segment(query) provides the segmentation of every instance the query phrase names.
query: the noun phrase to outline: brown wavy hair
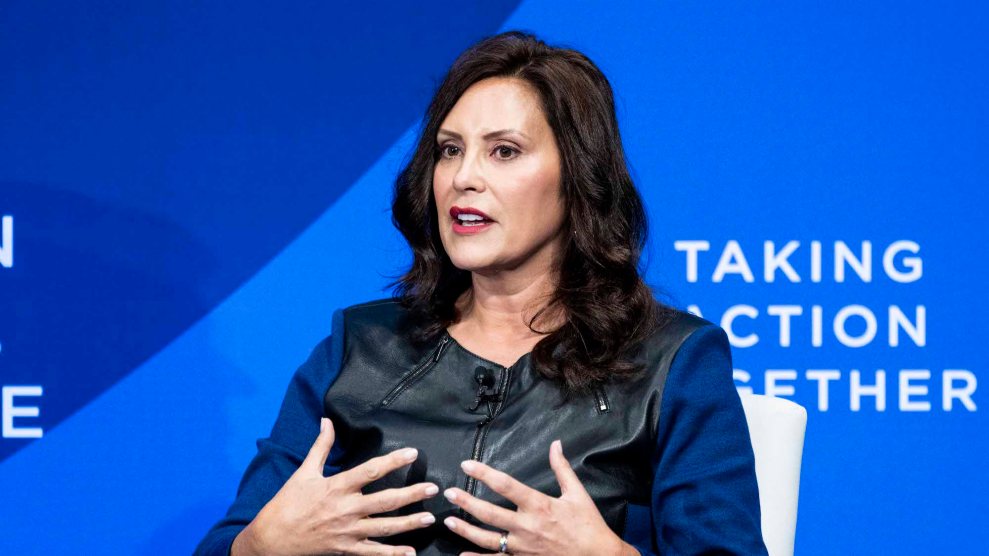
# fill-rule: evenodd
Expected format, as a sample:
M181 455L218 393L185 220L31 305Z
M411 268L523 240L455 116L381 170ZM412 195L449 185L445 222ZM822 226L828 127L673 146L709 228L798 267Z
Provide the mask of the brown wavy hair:
M564 242L558 285L549 302L526 323L536 333L533 323L550 307L563 308L566 321L535 344L531 358L534 368L545 377L561 381L567 396L586 392L609 380L630 376L643 370L627 358L634 348L672 315L672 309L656 300L650 287L641 278L638 265L648 232L643 203L629 174L618 126L610 83L590 58L573 49L552 46L524 31L509 31L483 39L463 52L454 62L438 88L426 111L414 153L395 181L392 208L392 223L403 234L413 252L411 267L389 286L414 317L413 341L428 342L461 317L454 303L471 285L471 272L454 267L442 246L432 188L433 169L441 153L435 142L439 126L464 92L477 81L493 77L509 77L524 80L538 92L545 117L554 133L561 153L561 180L565 204Z

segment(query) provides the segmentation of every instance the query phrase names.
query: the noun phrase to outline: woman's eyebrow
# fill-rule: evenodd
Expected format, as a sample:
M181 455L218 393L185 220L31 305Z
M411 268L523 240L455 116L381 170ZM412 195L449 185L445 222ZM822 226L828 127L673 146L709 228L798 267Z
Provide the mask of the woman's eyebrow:
M504 129L500 130L489 132L482 136L482 139L487 140L506 135L517 134L526 139L530 139L528 135L519 130L513 129ZM463 139L460 134L449 130L440 129L437 135L446 135L461 140Z

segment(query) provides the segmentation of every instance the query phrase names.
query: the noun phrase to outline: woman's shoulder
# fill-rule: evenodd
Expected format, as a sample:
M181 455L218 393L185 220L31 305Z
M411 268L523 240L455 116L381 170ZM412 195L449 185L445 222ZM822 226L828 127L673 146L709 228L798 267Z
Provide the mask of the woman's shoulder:
M664 384L676 361L687 364L692 357L700 356L705 357L712 354L711 349L722 350L728 348L727 336L721 327L708 320L684 310L661 304L654 329L633 350L632 361L643 366L644 371L631 381L646 389L646 383L659 387Z
M657 302L658 306L656 324L652 334L644 340L645 347L663 352L674 353L693 334L698 330L709 329L713 332L721 330L719 326L704 318L684 310Z
M398 297L384 297L365 301L342 307L339 311L343 313L348 321L353 322L388 321L393 320L401 316L405 311Z
M401 308L400 298L394 297L385 297L357 303L344 307L340 310L350 313L358 313L365 314L369 313L394 311Z
M353 335L372 336L405 334L411 326L410 313L397 297L387 297L360 302L340 308L337 312L335 327L347 335Z

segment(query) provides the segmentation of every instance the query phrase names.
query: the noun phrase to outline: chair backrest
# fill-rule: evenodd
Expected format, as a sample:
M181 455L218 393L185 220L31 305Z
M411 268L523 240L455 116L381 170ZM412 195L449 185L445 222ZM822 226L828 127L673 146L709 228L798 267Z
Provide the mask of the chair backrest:
M761 510L761 521L764 540L770 556L789 556L793 555L797 512L800 472L807 417L806 409L791 400L749 393L740 393L753 447Z

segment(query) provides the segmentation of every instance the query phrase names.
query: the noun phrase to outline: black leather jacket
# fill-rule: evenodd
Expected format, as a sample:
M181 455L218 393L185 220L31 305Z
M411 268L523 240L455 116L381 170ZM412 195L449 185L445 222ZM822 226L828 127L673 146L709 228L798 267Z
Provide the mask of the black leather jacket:
M395 300L381 300L346 308L341 372L324 396L324 411L336 423L337 445L343 452L339 463L344 469L403 446L417 446L420 458L404 472L396 472L367 486L365 493L429 480L444 488L457 485L483 499L513 509L513 504L461 473L459 462L471 458L484 462L545 493L558 496L560 489L548 462L548 449L553 439L561 439L565 454L610 527L621 536L625 531L629 505L649 509L657 450L657 429L666 378L677 349L692 332L711 323L683 312L646 341L636 356L648 370L631 381L609 384L595 393L563 404L558 386L533 370L528 353L508 368L470 353L446 332L431 345L416 350L407 340L408 323L405 312ZM378 540L391 544L411 544L421 555L450 554L479 549L448 530L441 521L451 513L477 523L440 495L394 513L400 516L419 511L433 512L438 522L426 529Z

